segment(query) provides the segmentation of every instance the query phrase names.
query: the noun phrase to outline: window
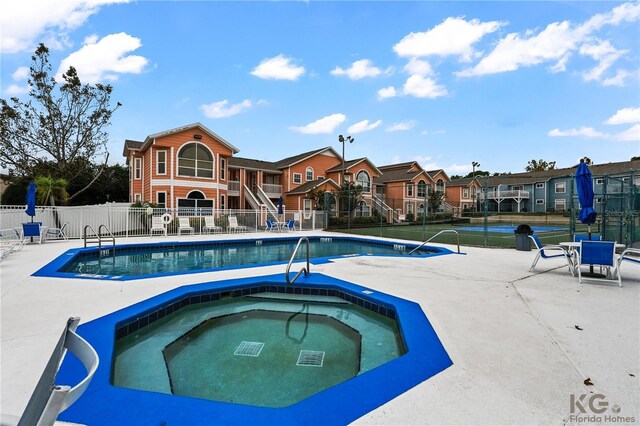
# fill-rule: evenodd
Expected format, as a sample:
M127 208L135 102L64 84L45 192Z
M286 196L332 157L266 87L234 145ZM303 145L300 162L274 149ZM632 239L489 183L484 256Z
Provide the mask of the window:
M166 208L166 192L157 192L156 195L156 203L158 208Z
M181 148L178 153L178 176L185 176L203 178L213 178L214 164L212 153L203 145L199 143L188 143Z
M135 158L134 161L135 166L134 167L134 177L136 180L140 180L141 179L142 169L142 159L140 158Z
M555 201L555 211L565 211L566 209L566 200L562 199L558 199L556 200Z
M223 210L226 208L225 197L225 195L221 195L220 202L220 209Z
M413 214L413 204L408 204L407 207L407 214Z
M297 183L298 184L302 183L302 175L299 173L293 173L293 183Z
M309 219L311 218L312 206L312 200L310 199L304 199L304 217L305 219Z
M202 209L204 208L209 209L213 209L213 200L209 199L206 199L204 194L197 190L192 190L187 196L187 198L178 199L178 208L181 209L189 208L188 214L197 209ZM200 212L198 213L210 214L210 212Z
M317 180L323 180L326 178L323 176L319 176L318 175Z
M138 193L134 195L134 202L138 203L142 202L142 198L141 194Z
M226 180L226 174L227 164L227 160L223 158L221 158L221 162L219 176L221 180Z
M539 189L543 189L545 186L545 184L543 183L536 183L535 186L535 188Z
M545 203L544 199L536 199L536 204L543 205L541 204L545 204Z
M599 179L595 179L595 184L599 185L603 185L604 183L604 179L602 178L597 178Z
M162 150L164 151L156 151L156 173L159 175L166 175L166 151Z
M417 212L418 216L424 216L425 214L425 208L424 204L421 203L418 207Z
M414 191L414 187L413 183L409 183L408 185L407 183L407 197L413 197Z
M560 182L555 184L555 193L565 193L566 191L566 183L564 182ZM563 199L562 201L564 201Z
M463 188L463 198L469 198L469 188Z
M363 201L359 201L356 210L356 217L366 217L370 216L370 209L368 205Z
M424 180L420 180L418 183L417 190L417 197L421 198L425 198L427 194L427 186L425 181Z
M370 192L371 188L370 187L370 179L369 174L364 170L360 170L356 176L356 184L361 186L363 188L363 192Z
M309 167L307 167L305 173L305 177L307 182L315 180L314 179L314 172L313 168Z
M442 179L438 179L436 183L436 190L444 193L445 187L444 182Z

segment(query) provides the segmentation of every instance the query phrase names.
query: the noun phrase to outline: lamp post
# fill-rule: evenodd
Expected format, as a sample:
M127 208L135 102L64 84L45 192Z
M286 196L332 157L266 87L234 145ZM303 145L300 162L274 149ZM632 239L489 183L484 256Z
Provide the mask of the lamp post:
M339 135L339 142L342 143L342 160L341 181L341 186L344 182L345 174L345 148L346 142L353 143L356 139L350 136L344 137L342 136L344 135Z
M472 164L472 181L473 187L471 188L472 190L472 197L473 207L474 211L477 211L476 199L475 182L475 173L476 167L477 167L481 166L479 162L473 161Z

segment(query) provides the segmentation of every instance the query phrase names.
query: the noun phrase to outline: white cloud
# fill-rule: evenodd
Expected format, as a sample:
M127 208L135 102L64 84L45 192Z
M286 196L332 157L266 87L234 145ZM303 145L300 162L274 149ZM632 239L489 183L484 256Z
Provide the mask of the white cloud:
M626 79L632 75L631 73L625 70L618 70L614 77L607 78L603 80L602 84L605 86L613 86L624 87Z
M362 59L352 63L351 67L345 69L338 67L331 71L331 74L335 76L346 76L352 80L358 80L367 77L376 77L383 74L383 71L373 65L373 63L368 59ZM384 71L387 74L391 72L389 67L388 69Z
M295 81L305 73L305 68L302 66L298 66L293 63L294 59L286 57L281 54L275 57L263 59L257 67L252 70L250 74L262 79L273 80L290 80Z
M346 120L346 116L343 114L337 113L319 119L315 121L304 126L299 127L295 126L290 127L290 129L298 133L307 134L322 134L331 133L341 124Z
M386 129L387 132L406 131L410 130L411 129L416 125L415 121L412 120L408 121L395 123L390 126Z
M467 21L461 17L456 18L450 17L433 28L424 32L410 33L393 47L394 51L401 57L419 57L433 55L445 56L452 55L459 55L464 60L471 60L474 54L472 45L480 40L483 36L499 29L504 23L496 21L482 22L477 19Z
M81 26L93 14L97 13L102 6L127 2L128 0L24 0L20 1L3 1L2 12L0 16L0 27L2 31L0 35L0 53L13 53L35 49L36 40L47 40L47 46L51 48L63 44L68 32Z
M548 132L548 136L553 137L575 137L598 138L608 138L610 135L598 131L590 127L581 127L577 129L575 128L566 130L554 129Z
M605 124L614 125L622 124L639 123L640 121L640 108L624 108L619 110L611 117L604 122Z
M355 134L367 131L372 130L380 126L383 120L378 120L370 124L368 120L363 120L351 126L347 129L348 133Z
M56 76L57 81L62 81L62 73L67 71L70 65L75 67L82 82L91 84L108 80L113 81L118 79L119 74L138 74L143 71L148 62L145 57L127 54L143 46L140 40L125 33L110 34L99 40L95 37L89 37L85 40L86 44L80 49L62 60Z
M619 133L614 136L615 139L621 141L640 141L640 124L636 124L625 131Z
M229 101L225 99L226 100L201 105L200 107L203 111L205 116L209 118L215 118L213 119L230 117L236 115L249 109L253 106L252 100L247 99L237 104L229 105Z
M409 62L405 65L404 70L411 75L430 76L434 75L434 72L429 62L415 58L411 58Z
M397 96L397 92L395 88L396 87L390 86L389 87L383 88L378 90L377 95L378 95L378 99L381 100Z
M445 87L436 83L436 81L430 78L426 78L420 75L411 75L404 84L403 90L404 94L422 98L434 99L438 97L444 96L448 93Z
M15 84L11 84L5 89L4 90L4 94L7 96L17 96L28 93L29 91L29 86L20 86Z
M584 43L590 43L589 37L592 33L605 25L619 25L622 21L629 22L638 20L640 16L640 3L628 3L614 8L611 12L595 15L582 25L572 26L570 22L566 21L551 23L543 30L536 34L532 30L525 31L522 36L517 33L510 33L499 41L494 49L473 67L456 73L457 76L465 77L514 71L521 67L533 66L544 62L558 61L551 69L554 73L566 70L567 55L574 51L581 49ZM599 79L604 71L610 67L624 52L615 50L612 46L607 47L608 42L601 42L599 49L592 46L585 47L581 53L593 57L597 54L600 64L590 72L586 74L584 78Z
M29 77L29 73L30 71L29 67L23 66L18 68L17 68L12 75L12 79L15 81L25 80Z
M585 81L599 80L604 72L609 68L627 51L615 49L608 41L600 42L598 39L595 44L584 44L579 48L579 53L583 55L588 56L599 62L599 64L583 76Z

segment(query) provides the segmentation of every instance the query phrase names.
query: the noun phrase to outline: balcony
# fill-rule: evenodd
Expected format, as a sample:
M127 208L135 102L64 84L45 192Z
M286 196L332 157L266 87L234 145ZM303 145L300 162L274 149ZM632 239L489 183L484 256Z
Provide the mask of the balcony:
M239 196L240 194L240 182L238 181L229 181L228 184L228 195L233 196Z
M282 194L282 185L272 184L264 184L263 183L262 188L266 195L270 198L279 198Z
M508 190L506 191L492 191L488 192L488 198L492 200L500 200L509 198L510 199L530 199L530 192L522 190Z

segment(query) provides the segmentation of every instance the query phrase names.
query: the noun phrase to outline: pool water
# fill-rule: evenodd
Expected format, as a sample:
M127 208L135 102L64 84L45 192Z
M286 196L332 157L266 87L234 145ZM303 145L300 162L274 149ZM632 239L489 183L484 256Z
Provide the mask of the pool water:
M128 335L116 340L112 382L116 386L263 407L285 407L388 362L404 354L405 346L396 320L334 296L301 295L264 292L250 295L188 305Z
M190 271L220 269L251 266L289 261L298 239L265 239L263 240L239 240L228 243L218 242L153 244L118 247L104 256L95 249L81 252L60 268L58 272L78 274L126 277L182 273ZM310 258L323 258L350 255L407 255L413 247L400 244L373 242L375 241L341 238L310 238ZM419 256L432 253L436 250L444 250L423 247L413 255ZM301 260L306 257L306 249L303 244L296 257Z

